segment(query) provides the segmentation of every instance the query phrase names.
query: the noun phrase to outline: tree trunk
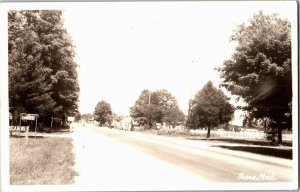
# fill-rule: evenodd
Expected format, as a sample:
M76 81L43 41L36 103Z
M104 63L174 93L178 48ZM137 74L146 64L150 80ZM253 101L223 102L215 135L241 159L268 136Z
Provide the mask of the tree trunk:
M211 127L210 126L208 127L207 138L210 138L210 131Z

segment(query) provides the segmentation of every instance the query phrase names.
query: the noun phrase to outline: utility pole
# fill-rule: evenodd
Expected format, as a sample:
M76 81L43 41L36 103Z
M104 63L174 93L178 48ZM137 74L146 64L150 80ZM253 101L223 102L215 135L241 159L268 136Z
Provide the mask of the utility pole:
M148 102L148 128L150 128L150 109L151 97L151 93L149 89Z

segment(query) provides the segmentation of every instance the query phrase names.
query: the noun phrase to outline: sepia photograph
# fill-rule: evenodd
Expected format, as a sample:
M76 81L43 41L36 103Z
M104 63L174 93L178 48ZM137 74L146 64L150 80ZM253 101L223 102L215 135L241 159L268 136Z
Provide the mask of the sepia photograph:
M174 1L58 2L0 2L0 74L1 107L0 111L1 161L0 191L159 191L286 190L295 190L299 189L298 162L298 9L297 1L283 1Z

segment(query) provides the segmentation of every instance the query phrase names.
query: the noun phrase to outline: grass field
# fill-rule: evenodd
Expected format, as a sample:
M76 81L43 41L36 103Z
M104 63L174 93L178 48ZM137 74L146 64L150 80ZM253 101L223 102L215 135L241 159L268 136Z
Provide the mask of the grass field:
M72 152L72 147L73 147L71 138L64 138L50 137L48 138L29 138L27 147L25 144L25 138L10 138L10 183L13 185L18 184L33 185L37 184L41 185L46 184L70 184L74 182L74 177L76 173L73 168L74 162L74 156Z

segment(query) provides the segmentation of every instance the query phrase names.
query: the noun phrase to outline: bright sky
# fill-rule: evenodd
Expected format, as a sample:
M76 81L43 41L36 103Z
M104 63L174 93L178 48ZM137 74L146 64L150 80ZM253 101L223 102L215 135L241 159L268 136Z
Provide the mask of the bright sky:
M225 59L229 59L234 51L234 43L229 43L229 38L238 25L248 20L260 10L269 13L277 12L282 17L290 19L296 17L296 6L294 1L276 2L263 2L259 1L249 2L232 1L234 2L113 2L81 4L75 4L66 8L64 14L66 27L73 40L76 47L76 61L81 66L77 69L79 73L80 93L79 109L81 113L92 113L98 101L105 100L111 104L113 111L119 115L128 115L130 107L134 104L143 89L149 89L154 90L164 88L171 92L177 99L179 105L183 112L187 115L188 100L210 80L217 86L220 82L219 73L213 69L222 65ZM235 122L240 121L236 117Z

